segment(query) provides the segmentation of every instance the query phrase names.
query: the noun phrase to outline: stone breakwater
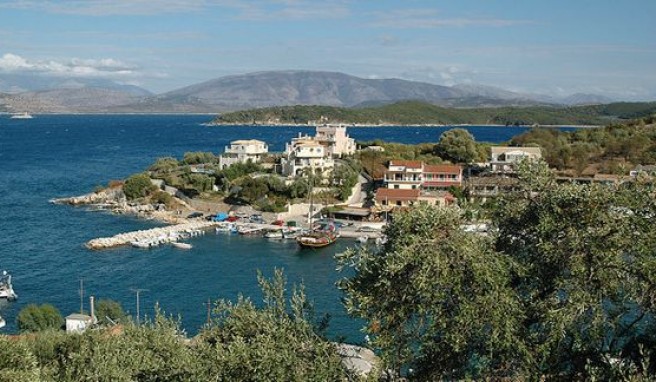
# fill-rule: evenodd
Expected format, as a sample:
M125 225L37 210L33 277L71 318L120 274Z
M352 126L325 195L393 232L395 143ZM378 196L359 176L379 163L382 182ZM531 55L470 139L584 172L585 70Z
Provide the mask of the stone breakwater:
M185 223L163 227L159 227L147 230L142 230L123 233L110 237L93 239L86 243L86 247L93 250L100 250L125 245L129 245L134 242L150 242L155 243L172 242L193 232L207 230L217 225L217 223L212 221L194 221Z

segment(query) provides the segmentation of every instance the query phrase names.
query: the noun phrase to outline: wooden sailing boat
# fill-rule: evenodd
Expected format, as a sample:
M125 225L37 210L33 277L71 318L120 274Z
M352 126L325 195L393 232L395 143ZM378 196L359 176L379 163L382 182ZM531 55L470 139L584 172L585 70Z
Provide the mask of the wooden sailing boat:
M337 236L333 225L332 224L328 230L313 230L313 217L314 213L313 198L313 188L311 184L309 192L310 202L310 214L309 218L310 232L297 236L296 241L303 248L321 248L333 244L336 240Z

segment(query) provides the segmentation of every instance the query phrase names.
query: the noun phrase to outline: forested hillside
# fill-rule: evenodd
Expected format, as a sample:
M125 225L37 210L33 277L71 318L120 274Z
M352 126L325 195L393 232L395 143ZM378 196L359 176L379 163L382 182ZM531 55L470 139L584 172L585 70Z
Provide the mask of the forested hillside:
M323 118L330 122L361 124L383 124L402 125L425 124L445 125L454 124L546 125L605 125L615 121L646 117L656 114L656 103L615 103L603 105L568 107L510 107L488 108L446 108L418 101L406 101L377 107L347 108L324 106L295 106L254 109L222 114L213 121L217 124L303 124Z

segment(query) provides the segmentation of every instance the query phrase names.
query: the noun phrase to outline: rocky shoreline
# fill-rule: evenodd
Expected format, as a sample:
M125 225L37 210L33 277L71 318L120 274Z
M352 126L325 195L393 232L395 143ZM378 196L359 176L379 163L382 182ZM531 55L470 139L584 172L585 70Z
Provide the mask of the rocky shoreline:
M166 224L180 224L189 222L176 211L168 210L164 204L145 204L128 202L125 195L120 187L115 187L93 192L79 196L51 199L49 203L56 204L78 206L86 206L93 210L111 212L115 214L126 215L132 215L146 219L153 219ZM176 202L180 205L187 207L185 202L176 198Z

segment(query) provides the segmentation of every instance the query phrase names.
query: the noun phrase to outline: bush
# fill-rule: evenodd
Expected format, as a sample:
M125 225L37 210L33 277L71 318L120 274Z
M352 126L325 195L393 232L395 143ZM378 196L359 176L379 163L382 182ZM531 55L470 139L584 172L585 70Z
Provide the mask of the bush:
M150 177L146 173L141 173L130 176L125 182L123 186L123 190L126 196L130 200L132 200L148 196L157 190L157 188L151 181Z
M64 324L64 320L59 310L50 304L45 304L38 306L35 304L30 304L20 311L17 318L18 327L21 332L36 332L51 329L60 329Z
M154 204L164 204L168 207L170 207L173 201L173 197L169 194L167 192L161 191L156 191L151 197L151 202Z

